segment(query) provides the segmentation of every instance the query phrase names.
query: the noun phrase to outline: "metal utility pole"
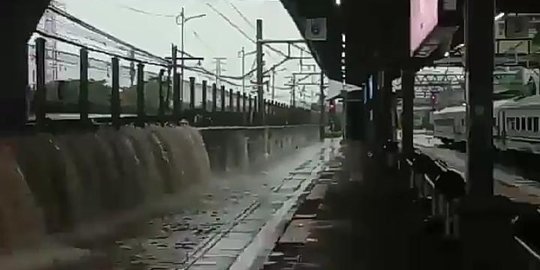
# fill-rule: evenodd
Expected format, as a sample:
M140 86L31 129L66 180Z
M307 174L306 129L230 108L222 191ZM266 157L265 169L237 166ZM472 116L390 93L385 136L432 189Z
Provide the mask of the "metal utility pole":
M295 106L296 108L296 80L294 76L293 75L292 82L292 92L291 96L292 100L291 103L294 109Z
M223 69L223 62L227 59L224 57L215 57L214 59L216 62L215 78L218 89L221 85L221 82L220 82Z
M207 15L205 14L201 14L188 17L185 16L185 11L184 7L182 7L181 12L176 18L176 23L181 26L181 56L180 61L181 59L180 67L181 71L180 78L180 95L183 96L183 84L184 78L185 56L185 47L184 43L185 29L185 23L186 23L190 20L203 17Z
M184 75L184 71L185 63L184 59L185 55L184 34L185 30L185 12L184 7L182 7L180 16L181 16L182 21L181 22L181 60L180 67L181 71L180 78L180 95L183 100L184 93L183 89Z
M296 77L294 74L291 76L287 76L284 78L290 78L291 80L290 84L287 84L285 85L291 87L290 104L293 108L296 104Z
M263 38L263 23L261 19L258 19L257 22L256 48L257 54L256 59L257 67L256 71L257 75L257 88L258 104L258 108L260 108L259 112L260 116L259 117L261 125L265 125L265 119L264 106L264 101L263 78L263 42L262 44Z
M325 134L325 126L324 122L325 116L325 96L324 91L325 87L324 82L324 72L321 68L320 83L320 95L319 99L320 105L320 140L324 142Z
M272 89L271 93L272 97L272 100L275 100L275 80L276 72L275 68L272 68Z
M245 81L245 75L246 77L245 70L245 56L246 56L245 52L245 48L243 46L242 49L240 52L241 57L242 61L242 73L241 71L242 77L242 94L245 94L245 86L246 88Z

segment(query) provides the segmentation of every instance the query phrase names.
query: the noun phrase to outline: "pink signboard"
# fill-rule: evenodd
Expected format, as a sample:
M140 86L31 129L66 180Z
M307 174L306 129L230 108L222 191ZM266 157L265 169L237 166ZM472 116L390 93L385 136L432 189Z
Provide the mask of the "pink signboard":
M439 0L410 0L410 9L410 40L411 56L418 49L421 44L438 24L438 4Z

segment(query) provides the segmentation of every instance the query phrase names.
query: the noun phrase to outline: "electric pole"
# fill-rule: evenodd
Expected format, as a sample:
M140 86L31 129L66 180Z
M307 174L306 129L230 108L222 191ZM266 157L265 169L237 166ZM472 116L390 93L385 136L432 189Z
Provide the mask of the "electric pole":
M221 87L221 77L222 73L224 70L223 66L226 59L225 57L215 57L214 59L216 63L215 76L216 84L218 88Z
M275 100L275 80L276 72L275 68L272 68L272 92L271 90L272 96L272 100Z
M242 60L242 73L241 71L242 77L242 94L245 94L245 86L246 88L245 81L245 75L246 77L245 70L245 56L246 56L245 52L245 48L243 46L242 49L240 52L240 56Z
M292 76L287 76L287 78L291 78L291 83L286 85L291 87L291 96L290 103L292 107L295 107L296 105L296 80L294 75Z
M264 126L265 124L264 96L263 81L263 40L263 22L260 18L257 21L256 48L257 52L256 63L257 61L257 67L256 71L257 75L257 90L259 114L260 124Z
M185 48L184 44L185 28L185 24L189 21L193 19L201 18L206 16L206 14L201 14L188 17L185 16L185 11L184 7L182 7L181 12L176 18L176 23L181 26L180 32L181 30L181 43L180 54L181 52L180 59L181 60L180 67L180 94L182 98L183 96L183 86L185 66L185 60L192 60L185 57ZM173 63L176 65L176 62Z
M180 95L182 100L183 100L184 92L184 76L185 68L184 70L185 65L185 61L184 60L185 56L184 37L186 19L185 16L185 12L184 7L182 7L180 17L181 15L181 62L180 67L181 71L180 78Z
M325 132L325 126L324 122L325 116L325 100L324 87L325 89L324 82L325 84L324 77L324 72L321 67L320 84L320 95L319 99L320 105L320 140L324 142Z

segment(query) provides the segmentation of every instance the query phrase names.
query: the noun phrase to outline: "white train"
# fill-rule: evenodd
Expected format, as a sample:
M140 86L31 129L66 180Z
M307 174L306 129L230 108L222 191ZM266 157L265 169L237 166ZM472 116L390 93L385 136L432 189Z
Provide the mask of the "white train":
M537 154L540 154L540 95L528 96L530 97L500 100L494 101L493 133L494 139L494 146L498 149L502 151L512 150ZM446 144L462 144L466 142L467 135L466 120L466 105L446 108L433 113L434 125L434 136Z
M537 154L540 154L540 131L539 127L540 123L540 94L528 97L510 102L502 106L497 115L497 124L496 122L497 131L494 135L494 139L495 147L503 151L512 150Z

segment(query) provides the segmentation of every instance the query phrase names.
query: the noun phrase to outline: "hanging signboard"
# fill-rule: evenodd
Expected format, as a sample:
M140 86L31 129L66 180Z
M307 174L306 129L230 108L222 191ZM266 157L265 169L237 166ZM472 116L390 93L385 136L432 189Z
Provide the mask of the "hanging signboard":
M410 0L410 50L411 48L410 55L413 56L415 51L419 48L422 43L429 35L434 29L437 26L438 22L439 9L438 0Z
M327 22L326 18L309 18L311 19L307 19L306 24L305 37L307 40L318 41L326 41L327 39Z

